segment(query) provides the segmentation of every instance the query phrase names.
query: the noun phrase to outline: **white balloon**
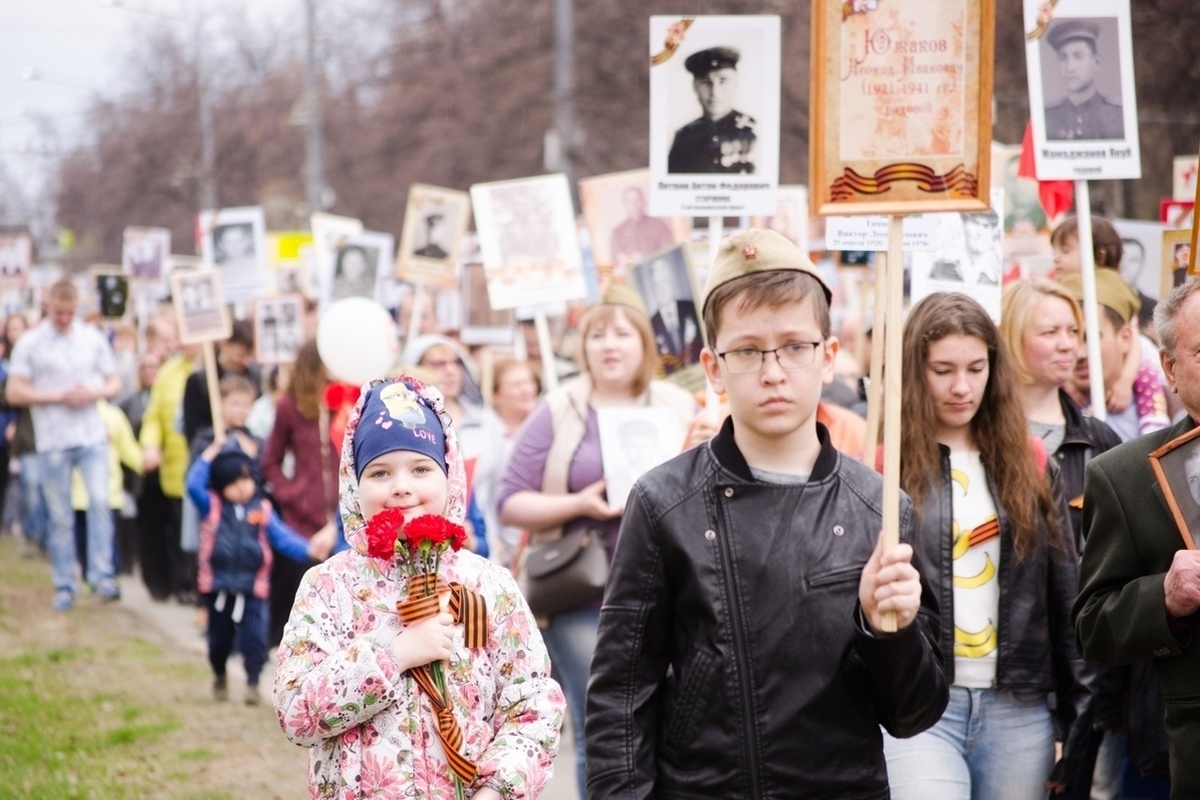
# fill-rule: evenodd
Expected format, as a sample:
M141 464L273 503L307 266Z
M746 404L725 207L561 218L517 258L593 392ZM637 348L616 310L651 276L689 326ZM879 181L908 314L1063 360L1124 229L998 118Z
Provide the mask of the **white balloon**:
M395 365L398 354L398 335L396 326L391 316L378 302L362 297L349 297L333 303L319 319L317 334L317 347L322 360L334 378L355 385L360 385L377 378L385 377Z

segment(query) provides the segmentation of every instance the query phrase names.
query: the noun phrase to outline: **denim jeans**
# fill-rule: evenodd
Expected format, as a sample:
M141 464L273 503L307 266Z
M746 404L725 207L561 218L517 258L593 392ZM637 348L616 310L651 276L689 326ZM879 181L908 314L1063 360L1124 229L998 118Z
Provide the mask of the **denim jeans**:
M892 800L1040 800L1048 795L1044 785L1053 768L1055 751L1054 733L1045 693L965 688L951 685L949 704L941 719L932 728L910 739L895 739L885 734L885 752Z
M26 453L19 456L20 468L20 482L22 495L21 504L21 527L24 538L44 549L48 548L49 517L44 498L41 459L37 453Z
M552 675L562 686L567 701L576 756L577 783L580 798L586 798L586 762L584 744L584 720L586 692L592 658L596 647L599 616L599 609L582 608L566 611L551 617L548 626L541 630L552 664Z
M115 587L113 581L113 523L111 506L109 502L109 463L108 443L40 453L43 492L50 520L49 543L55 591L76 592L74 513L70 503L72 468L79 468L88 494L87 526L88 535L86 581L100 592L111 592Z

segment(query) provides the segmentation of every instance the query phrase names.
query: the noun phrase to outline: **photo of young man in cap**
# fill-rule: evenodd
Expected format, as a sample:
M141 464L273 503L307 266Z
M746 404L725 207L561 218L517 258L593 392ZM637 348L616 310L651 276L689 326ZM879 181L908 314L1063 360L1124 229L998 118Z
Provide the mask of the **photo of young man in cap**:
M1096 82L1101 76L1102 65L1097 42L1101 34L1101 27L1096 21L1081 19L1065 19L1052 26L1047 34L1047 41L1057 55L1058 72L1066 95L1059 103L1045 107L1047 140L1117 140L1125 138L1123 112L1119 97L1115 103L1101 94ZM1119 85L1119 80L1114 78L1110 85Z
M668 157L668 172L683 174L708 173L754 173L756 169L756 122L754 118L734 109L738 96L738 63L741 53L733 47L712 47L694 53L685 59L684 66L693 76L692 86L703 112L701 116L677 130Z

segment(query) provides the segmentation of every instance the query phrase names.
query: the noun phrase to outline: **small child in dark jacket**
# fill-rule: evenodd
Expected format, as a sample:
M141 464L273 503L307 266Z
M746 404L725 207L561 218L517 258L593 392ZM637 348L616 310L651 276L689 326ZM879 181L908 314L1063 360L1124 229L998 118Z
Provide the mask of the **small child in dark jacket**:
M243 656L248 685L245 700L249 706L260 703L258 685L267 650L269 579L272 561L272 547L296 561L307 561L312 544L283 523L261 491L254 462L233 439L219 438L208 446L192 464L187 476L186 489L200 516L197 587L208 613L208 655L214 674L213 697L220 702L228 699L226 664L235 645Z

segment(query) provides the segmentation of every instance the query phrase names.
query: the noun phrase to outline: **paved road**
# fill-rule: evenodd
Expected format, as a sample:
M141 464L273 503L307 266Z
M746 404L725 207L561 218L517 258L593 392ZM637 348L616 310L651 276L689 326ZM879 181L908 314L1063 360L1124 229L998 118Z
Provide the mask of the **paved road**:
M152 600L139 577L121 576L120 581L123 603L140 616L172 638L178 646L206 661L206 643L198 623L195 608L172 601L160 602ZM546 800L579 800L574 781L574 758L568 723L564 728L563 739L555 766L555 773L542 797ZM230 659L228 674L230 687L239 687L245 685L245 675L238 657ZM268 658L260 682L265 693L269 692L274 680L274 656Z

